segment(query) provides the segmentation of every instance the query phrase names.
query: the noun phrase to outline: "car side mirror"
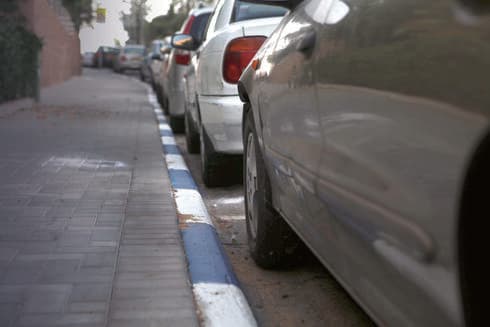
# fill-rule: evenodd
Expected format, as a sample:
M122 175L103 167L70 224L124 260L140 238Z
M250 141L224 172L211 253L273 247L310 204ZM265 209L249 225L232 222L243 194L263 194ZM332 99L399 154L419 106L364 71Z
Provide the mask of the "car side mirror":
M172 36L171 43L172 47L179 49L192 51L197 49L198 45L198 44L194 38L190 35L186 34L175 34Z

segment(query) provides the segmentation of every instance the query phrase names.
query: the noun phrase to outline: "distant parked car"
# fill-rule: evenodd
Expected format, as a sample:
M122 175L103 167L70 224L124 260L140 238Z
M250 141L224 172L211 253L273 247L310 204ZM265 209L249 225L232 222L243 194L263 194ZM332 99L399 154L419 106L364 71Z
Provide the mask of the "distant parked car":
M187 68L190 63L193 52L201 42L210 16L213 11L213 8L205 7L206 8L195 9L191 11L187 19L184 23L180 31L181 33L192 36L194 46L192 50L180 48L180 49L175 48L171 50L168 60L168 64L162 78L162 84L164 88L164 93L168 100L167 106L170 124L174 132L179 133L184 132L184 87L183 78Z
M127 70L140 70L143 62L146 51L144 45L125 45L120 51L114 63L114 71L121 73Z
M96 52L94 56L94 64L93 62L94 67L101 68L105 67L110 68L112 67L113 61L118 52L118 48L106 46L100 46Z
M140 76L143 81L148 81L155 89L155 77L159 73L163 58L163 54L161 52L162 47L169 44L169 39L157 40L152 41L150 48L146 57L145 58L143 63L141 67Z
M172 49L171 44L171 36L167 36L163 39L165 41L160 49L160 61L159 65L152 64L153 78L154 83L153 86L159 102L160 103L165 114L168 115L168 98L166 95L165 91L167 87L167 73L169 56Z
M243 74L239 86L243 107L244 176L246 219L251 255L261 267L274 267L294 260L299 246L298 235L380 326L487 326L488 270L486 265L489 169L490 165L490 19L488 2L438 0L428 1L258 0L254 2L281 4L292 10L264 44Z
M94 65L94 59L95 53L93 52L85 52L82 56L82 65L85 67L93 67Z
M140 69L140 80L144 82L149 82L151 78L150 66L151 64L153 54L149 52L144 58Z
M222 0L217 3L216 8L210 20L204 42L198 50L185 74L185 119L187 147L190 153L201 152L202 176L206 186L215 186L227 184L234 181L234 176L239 175L243 146L241 134L242 112L242 102L240 101L236 85L241 74L255 53L281 20L287 11L285 8L249 3L237 0ZM198 43L193 37L183 33L175 36L172 43L175 48L195 50Z

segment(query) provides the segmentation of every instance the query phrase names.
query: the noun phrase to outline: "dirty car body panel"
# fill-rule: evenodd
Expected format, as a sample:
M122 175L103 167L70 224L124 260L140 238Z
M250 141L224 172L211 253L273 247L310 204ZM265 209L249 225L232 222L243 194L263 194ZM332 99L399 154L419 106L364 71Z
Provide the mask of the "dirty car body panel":
M431 1L413 0L384 1L372 0L305 0L292 10L257 54L261 64L256 70L249 66L242 76L239 86L242 100L249 101L271 186L273 205L352 295L379 324L398 326L460 326L465 324L458 257L461 196L468 169L483 139L488 137L490 102L490 18L476 14L456 1L438 0Z

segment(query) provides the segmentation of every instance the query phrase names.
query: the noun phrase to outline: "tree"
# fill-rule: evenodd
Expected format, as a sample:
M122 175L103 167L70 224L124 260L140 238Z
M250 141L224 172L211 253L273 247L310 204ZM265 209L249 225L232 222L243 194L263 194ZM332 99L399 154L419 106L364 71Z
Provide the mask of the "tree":
M70 15L74 25L77 31L79 31L82 24L85 23L89 23L93 20L92 0L62 0L62 5L66 8Z
M185 20L187 16L182 13L176 13L172 4L170 7L166 15L159 16L154 18L151 22L146 24L145 29L145 34L148 41L156 39L161 39L176 32L181 26Z
M19 9L19 5L17 0L2 0L0 3L0 61L3 65L0 65L0 103L18 98L27 96L34 97L38 89L38 81L37 64L38 54L42 47L42 41L31 31L26 26L26 21Z
M172 0L171 5L173 6L177 13L179 13L187 15L193 8L197 8L201 6L207 5L211 5L213 1L214 0Z
M121 20L123 24L124 29L128 32L129 38L129 43L135 43L140 44L144 43L144 37L143 32L144 26L146 22L145 17L147 14L149 8L147 4L147 0L131 0L130 14L121 13Z

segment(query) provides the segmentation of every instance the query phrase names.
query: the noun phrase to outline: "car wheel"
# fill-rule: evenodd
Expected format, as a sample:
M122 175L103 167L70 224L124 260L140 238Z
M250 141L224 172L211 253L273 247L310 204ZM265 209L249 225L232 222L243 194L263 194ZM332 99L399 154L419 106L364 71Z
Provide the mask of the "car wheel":
M271 201L272 195L271 186L268 178L263 159L257 140L257 135L254 126L252 110L248 110L244 127L244 151L243 168L245 200L246 228L247 232L249 249L252 257L257 264L264 268L273 268L285 266L298 262L302 251L304 249L303 244L295 233L279 214L272 206Z
M169 114L169 103L168 98L162 95L163 101L162 100L163 104L162 109L163 109L163 113L168 116Z
M185 110L185 127L186 143L188 152L192 154L196 154L199 153L200 149L200 144L199 133L193 128L194 126L190 121L191 118L188 110Z
M185 128L184 122L184 118L183 117L179 117L169 116L169 122L173 132L177 134L180 134L184 132Z
M241 183L242 179L242 155L232 155L224 154L214 151L213 147L205 132L202 123L201 126L199 136L200 143L201 171L203 182L208 187L228 186L234 184Z
M222 163L220 159L216 154L211 152L211 147L208 140L206 140L202 124L201 123L200 138L200 145L201 167L202 178L204 183L207 187L213 187L222 186L224 183L223 176L221 175L221 171Z

